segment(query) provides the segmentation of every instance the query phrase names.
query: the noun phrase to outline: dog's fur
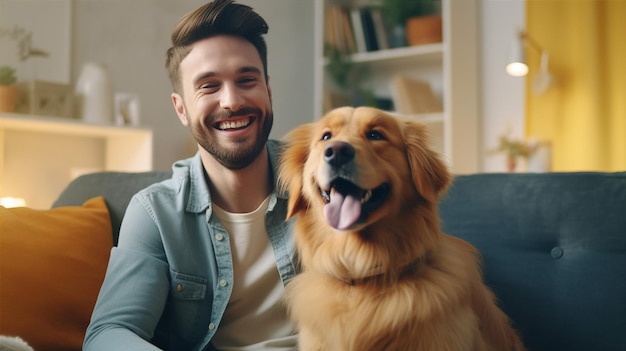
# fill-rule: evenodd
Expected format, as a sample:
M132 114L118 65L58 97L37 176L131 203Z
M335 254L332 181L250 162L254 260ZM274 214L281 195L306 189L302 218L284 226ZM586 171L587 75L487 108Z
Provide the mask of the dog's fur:
M0 351L33 351L33 348L28 345L24 340L19 337L0 335Z
M377 109L343 107L330 112L319 121L298 127L287 135L279 172L279 180L289 192L288 218L296 216L294 239L302 265L302 272L287 285L287 301L291 316L299 326L301 351L365 351L400 350L449 351L476 350L511 351L525 349L506 316L496 305L493 293L483 284L478 252L471 244L441 232L437 208L438 197L452 180L448 170L436 152L429 148L425 126L416 122L397 118ZM370 203L357 210L359 201L349 201L366 194L353 186L363 189L377 189L371 195ZM331 187L354 196L343 195L345 201L330 199L338 194Z

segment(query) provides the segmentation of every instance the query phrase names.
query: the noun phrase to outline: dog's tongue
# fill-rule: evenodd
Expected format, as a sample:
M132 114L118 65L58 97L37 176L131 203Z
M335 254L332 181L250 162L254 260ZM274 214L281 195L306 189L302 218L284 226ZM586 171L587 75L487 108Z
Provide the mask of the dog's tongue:
M361 214L361 199L363 195L363 191L358 191L356 190L351 193L343 194L339 192L333 187L330 193L330 201L324 208L324 215L327 223L335 229L344 230L353 225L359 218Z

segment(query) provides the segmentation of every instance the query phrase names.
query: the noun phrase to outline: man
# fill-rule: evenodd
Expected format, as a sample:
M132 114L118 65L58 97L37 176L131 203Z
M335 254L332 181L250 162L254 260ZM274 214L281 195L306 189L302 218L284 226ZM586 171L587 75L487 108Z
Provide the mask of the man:
M172 46L167 53L167 69L173 86L172 101L181 123L190 129L198 145L196 157L174 163L172 178L144 189L132 198L121 228L118 246L112 250L108 270L86 334L84 350L153 350L158 348L176 350L295 350L296 337L281 300L285 283L296 274L290 224L284 221L286 210L286 195L277 192L275 174L278 144L268 138L273 122L271 95L267 72L266 47L263 36L269 30L266 22L249 7L226 0L215 0L182 17L172 33Z

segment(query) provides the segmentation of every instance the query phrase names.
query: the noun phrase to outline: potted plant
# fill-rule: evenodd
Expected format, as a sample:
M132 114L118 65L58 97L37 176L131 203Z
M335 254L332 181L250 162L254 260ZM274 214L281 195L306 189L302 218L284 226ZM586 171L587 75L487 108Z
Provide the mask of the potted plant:
M527 162L529 157L536 151L536 147L525 141L519 140L511 139L505 136L500 137L500 142L498 148L494 149L492 152L496 153L503 152L506 154L507 169L508 172L515 172L519 163L519 161L523 161Z
M366 67L354 64L349 54L343 52L337 48L331 45L326 45L326 51L328 60L327 71L338 89L343 96L334 96L340 100L330 104L329 108L335 107L339 105L351 105L355 106L364 105L376 106L376 100L371 90L361 88L362 81L368 74Z
M383 0L381 3L381 10L385 17L392 27L394 35L404 35L406 43L411 46L423 44L441 42L442 40L442 19L440 13L440 4L441 0Z
M18 95L18 90L15 84L17 80L15 69L9 66L3 65L5 66L0 66L0 112L14 112Z

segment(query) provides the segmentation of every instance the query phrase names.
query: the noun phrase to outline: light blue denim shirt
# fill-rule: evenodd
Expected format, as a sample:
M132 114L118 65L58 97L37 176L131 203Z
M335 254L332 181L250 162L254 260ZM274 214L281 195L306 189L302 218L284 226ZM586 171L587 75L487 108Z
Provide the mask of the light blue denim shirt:
M86 334L84 350L155 350L159 348L175 350L211 350L210 342L219 325L232 293L233 271L229 235L212 211L210 195L201 160L198 154L192 158L176 162L173 166L172 178L148 187L133 196L126 211L120 231L118 246L112 249L107 272ZM285 222L287 195L274 191L271 195L266 217L266 229L275 255L276 265L283 283L287 283L296 273L292 236L291 222ZM267 143L271 167L275 172L280 144L271 140Z

